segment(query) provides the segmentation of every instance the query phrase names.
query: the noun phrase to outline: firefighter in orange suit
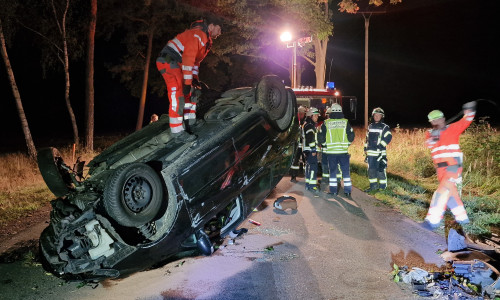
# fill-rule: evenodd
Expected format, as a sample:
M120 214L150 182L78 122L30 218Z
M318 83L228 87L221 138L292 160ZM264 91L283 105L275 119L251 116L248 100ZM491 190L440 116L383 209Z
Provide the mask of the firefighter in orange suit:
M156 61L157 68L164 78L168 90L169 106L169 119L171 132L177 140L186 142L195 140L197 136L189 134L189 125L193 125L196 121L196 103L191 102L191 87L199 85L198 76L199 66L201 62L209 52L212 45L212 40L217 38L221 33L221 23L215 18L210 18L196 21L192 23L190 28L179 34L167 43L160 53Z
M424 227L434 229L438 227L443 217L445 211L447 207L451 210L457 223L461 224L465 224L469 222L467 214L460 196L460 191L462 179L462 170L463 154L460 149L459 144L459 135L467 129L474 119L476 107L476 101L463 104L463 109L464 115L462 119L454 123L447 125L443 113L438 110L431 111L428 116L429 121L432 125L434 129L429 130L426 135L426 145L431 151L431 155L438 174L439 185L432 198L429 210L425 219Z

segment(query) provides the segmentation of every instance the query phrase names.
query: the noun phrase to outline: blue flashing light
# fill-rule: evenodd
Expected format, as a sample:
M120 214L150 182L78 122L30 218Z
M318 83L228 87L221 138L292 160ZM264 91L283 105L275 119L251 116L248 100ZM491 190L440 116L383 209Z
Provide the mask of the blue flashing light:
M334 82L327 82L326 84L326 88L330 90L330 89L334 89L335 87L335 86Z

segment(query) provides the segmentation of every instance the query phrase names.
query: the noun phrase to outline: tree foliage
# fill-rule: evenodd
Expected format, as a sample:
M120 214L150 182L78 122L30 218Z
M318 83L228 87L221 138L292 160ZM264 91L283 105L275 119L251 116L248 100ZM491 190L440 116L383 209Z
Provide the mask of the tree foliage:
M339 6L339 11L343 12L352 13L356 13L359 9L359 0L343 0L338 4ZM366 0L364 1L368 1L368 5L372 5L376 7L380 7L384 3L384 0ZM390 1L385 1L385 2L389 2L391 4L397 4L402 2L402 0L388 0Z

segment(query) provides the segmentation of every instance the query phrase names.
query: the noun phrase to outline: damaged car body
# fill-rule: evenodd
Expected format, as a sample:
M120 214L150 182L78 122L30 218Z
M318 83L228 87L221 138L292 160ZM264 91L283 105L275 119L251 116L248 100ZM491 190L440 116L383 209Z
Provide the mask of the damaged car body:
M184 250L196 248L203 254L208 255L214 251L208 235L215 229L221 238L230 233L262 202L288 171L292 161L299 130L295 94L275 76L265 76L253 87L233 89L223 93L203 116L204 123L192 129L198 137L194 142L180 143L171 136L167 116L122 139L94 158L88 165L88 174L83 176L83 163L78 163L72 168L67 166L55 148L42 149L38 155L38 164L44 180L57 199L53 200L49 226L41 234L40 247L44 267L51 272L66 279L94 281L120 277L148 268Z

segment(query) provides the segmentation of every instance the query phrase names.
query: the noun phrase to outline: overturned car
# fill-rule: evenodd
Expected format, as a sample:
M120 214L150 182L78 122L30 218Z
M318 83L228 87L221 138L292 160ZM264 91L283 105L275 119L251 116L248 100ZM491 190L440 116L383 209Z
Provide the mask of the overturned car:
M204 115L201 124L192 129L198 137L194 142L180 143L171 136L167 116L126 137L96 156L88 165L88 174L83 175L81 163L72 168L66 165L55 148L42 149L38 155L39 168L46 183L57 199L53 200L49 226L41 233L40 244L43 266L51 272L66 279L96 281L107 278L117 278L148 268L182 251L195 248L207 256L214 251L209 237L215 233L223 237L236 228L267 196L287 172L291 164L299 131L295 95L275 76L265 76L253 87L235 89L224 92Z

